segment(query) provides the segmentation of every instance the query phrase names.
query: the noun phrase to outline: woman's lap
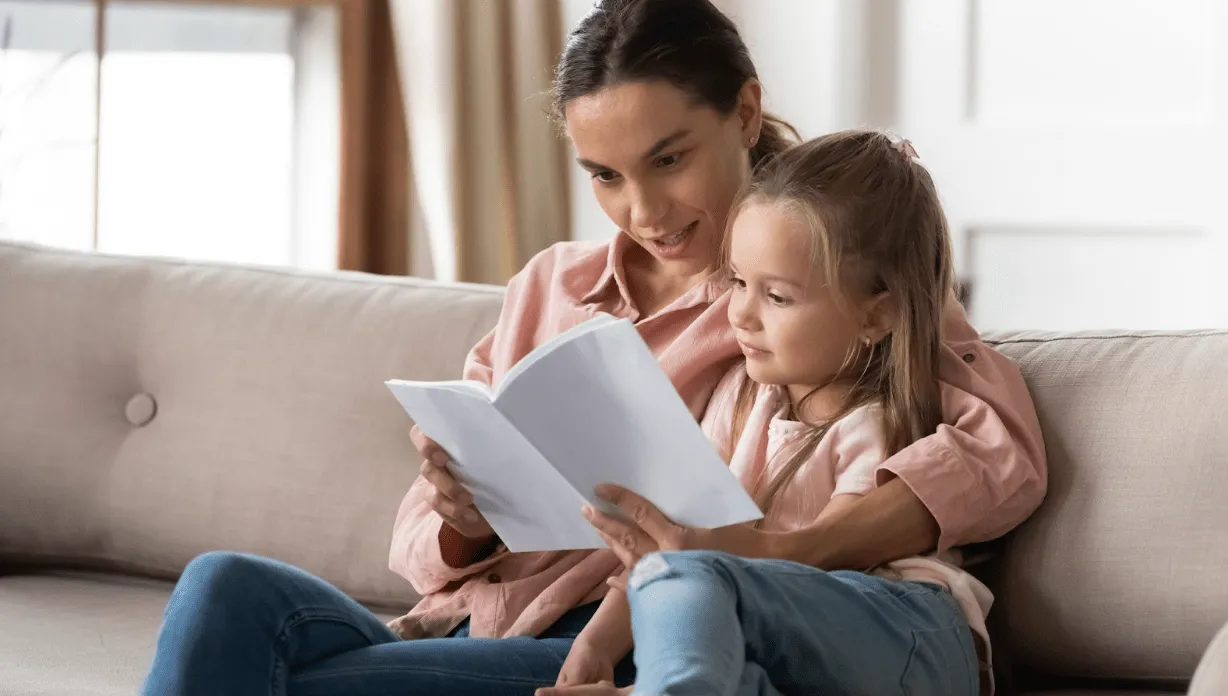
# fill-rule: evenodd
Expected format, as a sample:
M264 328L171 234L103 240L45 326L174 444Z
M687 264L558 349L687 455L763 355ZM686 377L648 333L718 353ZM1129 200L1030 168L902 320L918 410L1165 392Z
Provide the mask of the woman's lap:
M200 556L189 565L171 597L144 693L164 695L225 693L240 696L343 694L348 696L434 694L531 694L536 687L553 684L574 638L596 608L592 605L572 610L541 638L474 639L461 629L455 637L402 642L376 616L336 588L302 570L274 560L243 554L215 552ZM619 668L624 681L629 681L632 671L630 657Z

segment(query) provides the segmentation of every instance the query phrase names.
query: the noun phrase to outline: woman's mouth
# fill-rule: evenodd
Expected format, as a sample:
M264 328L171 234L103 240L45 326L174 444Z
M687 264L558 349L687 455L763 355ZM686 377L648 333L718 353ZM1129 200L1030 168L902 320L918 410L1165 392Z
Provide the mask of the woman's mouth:
M675 257L680 256L688 245L687 243L692 237L698 225L698 221L694 221L680 230L667 236L651 240L652 245L660 256L669 257Z

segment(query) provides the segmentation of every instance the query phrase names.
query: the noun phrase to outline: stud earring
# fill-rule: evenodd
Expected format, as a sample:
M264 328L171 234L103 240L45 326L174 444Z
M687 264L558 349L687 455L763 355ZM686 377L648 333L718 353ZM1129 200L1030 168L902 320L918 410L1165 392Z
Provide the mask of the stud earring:
M751 136L748 140L748 144L750 147L754 147L756 145L758 138L757 136Z

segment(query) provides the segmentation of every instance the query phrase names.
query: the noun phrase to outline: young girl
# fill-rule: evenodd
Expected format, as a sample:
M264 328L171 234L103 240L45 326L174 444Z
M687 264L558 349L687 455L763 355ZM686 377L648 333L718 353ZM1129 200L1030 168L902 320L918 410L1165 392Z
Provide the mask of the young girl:
M702 423L764 511L763 529L787 531L810 525L850 504L891 477L881 466L891 455L943 427L944 399L960 398L937 381L945 320L963 316L954 298L951 253L946 223L931 179L909 144L879 133L855 131L824 136L778 155L761 167L734 209L724 252L734 287L728 315L746 360L721 380ZM947 557L915 557L866 570L829 572L785 561L748 559L713 551L649 553L636 565L622 589L609 593L606 603L630 602L638 694L904 693L967 696L993 690L987 669L988 643L984 621L992 597L986 588ZM601 632L597 619L585 631Z

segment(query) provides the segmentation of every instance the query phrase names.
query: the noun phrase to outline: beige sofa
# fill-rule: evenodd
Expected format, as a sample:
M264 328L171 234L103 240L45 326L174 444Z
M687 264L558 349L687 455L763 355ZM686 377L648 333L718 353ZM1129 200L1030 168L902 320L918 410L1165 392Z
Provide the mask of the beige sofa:
M390 527L399 499L416 473L407 420L381 382L387 378L443 378L457 375L467 348L494 324L500 301L499 289L343 274L325 275L100 256L0 244L0 694L133 695L142 681L171 582L190 558L209 549L231 549L267 554L307 568L390 616L416 601L409 585L386 569ZM1020 361L1036 397L1051 458L1051 493L1042 511L1007 541L989 576L1000 598L993 613L1003 692L1053 689L1056 694L1183 690L1228 614L1228 331L1176 334L1014 334L996 337L1004 351ZM1200 695L1228 695L1228 635L1205 659L1195 686Z

